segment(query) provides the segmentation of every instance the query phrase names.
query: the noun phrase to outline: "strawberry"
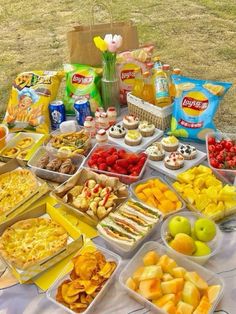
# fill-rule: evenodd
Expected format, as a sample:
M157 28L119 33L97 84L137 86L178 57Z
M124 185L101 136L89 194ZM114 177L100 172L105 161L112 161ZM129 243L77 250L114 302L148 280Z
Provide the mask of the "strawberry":
M123 149L119 149L121 150L117 150L119 151L117 152L119 157L121 158L125 158L127 154L125 150Z
M118 157L117 155L113 155L106 157L106 161L107 165L113 165L116 161Z
M135 164L139 161L139 157L135 154L129 154L128 158L127 159L128 163L130 163L134 165Z
M107 169L107 164L106 163L102 163L98 165L98 169L104 171L108 170Z
M97 159L97 164L100 164L105 163L105 159L100 157Z
M125 159L119 159L116 161L116 165L123 168L127 169L129 165L128 161Z

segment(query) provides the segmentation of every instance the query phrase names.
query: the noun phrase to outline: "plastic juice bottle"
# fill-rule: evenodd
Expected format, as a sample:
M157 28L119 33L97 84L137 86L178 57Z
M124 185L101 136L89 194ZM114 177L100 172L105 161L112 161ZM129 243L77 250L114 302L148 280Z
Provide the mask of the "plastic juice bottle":
M169 91L169 86L167 76L160 65L159 66L157 62L156 68L154 64L153 75L153 80L155 106L156 105L160 107L164 107L167 106L171 104L171 99Z
M150 103L154 104L154 93L153 86L151 80L151 76L149 71L147 71L143 73L144 82L143 93L142 91L142 96L141 98L146 101Z
M160 60L160 56L157 56L153 58L154 64L154 69L157 69L162 67L162 64Z
M135 74L135 78L133 87L132 92L133 95L140 98L142 97L143 87L144 87L144 83L141 71L141 69L138 69Z
M163 68L163 70L166 74L168 82L169 88L169 92L171 99L172 103L174 99L176 94L176 90L175 85L172 79L171 75L170 66L168 64L164 64L162 68Z

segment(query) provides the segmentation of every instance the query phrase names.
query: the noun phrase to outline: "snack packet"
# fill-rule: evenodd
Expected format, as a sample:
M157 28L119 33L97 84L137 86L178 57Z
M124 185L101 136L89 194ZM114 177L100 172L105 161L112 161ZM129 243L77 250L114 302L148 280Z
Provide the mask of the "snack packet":
M140 68L143 72L147 71L147 64L151 62L152 55L154 47L152 44L148 46L144 47L130 51L121 52L117 56L117 61L118 73L120 89L120 102L125 105L127 102L127 93L132 90L135 78L135 74Z
M194 79L177 75L172 75L173 80L176 88L176 92L171 123L171 128L169 134L178 137L198 141L205 141L206 134L216 130L213 120L215 114L220 102L224 95L231 86L231 83L218 82L207 80L202 80Z
M48 104L56 98L61 80L64 75L63 71L58 72L54 71L34 71L30 72L20 73L13 82L11 93L3 123L7 124L10 131L14 132L19 131L28 131L46 134L50 132L50 122Z
M90 103L90 108L93 115L97 108L102 106L101 96L99 90L101 78L100 74L102 73L102 69L90 67L91 66L76 64L65 64L64 69L66 73L66 84L64 100L67 115L74 115L75 113L73 106L76 100L80 99L82 97L86 97Z

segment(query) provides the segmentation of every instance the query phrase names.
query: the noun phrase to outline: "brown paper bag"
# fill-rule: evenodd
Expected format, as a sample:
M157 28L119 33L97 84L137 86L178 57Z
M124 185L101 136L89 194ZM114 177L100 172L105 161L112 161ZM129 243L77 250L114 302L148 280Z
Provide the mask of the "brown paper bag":
M111 10L104 4L99 3L95 2L94 6L92 7L91 14L91 25L85 26L78 26L74 27L74 30L68 32L67 35L70 57L70 62L73 63L85 64L94 66L101 65L101 53L95 46L93 39L96 36L101 36L103 39L106 34L115 34L123 36L123 43L120 49L122 51L138 48L139 46L137 27L133 25L131 21L123 22L113 22L112 17ZM101 6L108 10L110 16L111 22L106 24L94 24L94 8L97 6Z

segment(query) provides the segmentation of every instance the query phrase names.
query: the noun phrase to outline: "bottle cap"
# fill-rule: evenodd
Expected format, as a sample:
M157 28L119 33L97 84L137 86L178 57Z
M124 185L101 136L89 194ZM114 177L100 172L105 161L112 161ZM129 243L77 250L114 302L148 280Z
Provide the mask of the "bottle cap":
M174 68L173 71L174 74L180 74L181 72L182 71L178 68Z
M143 77L147 78L148 77L150 76L150 72L149 71L145 71L144 73L143 71Z
M169 70L170 69L170 65L168 64L164 64L162 67L163 70Z

